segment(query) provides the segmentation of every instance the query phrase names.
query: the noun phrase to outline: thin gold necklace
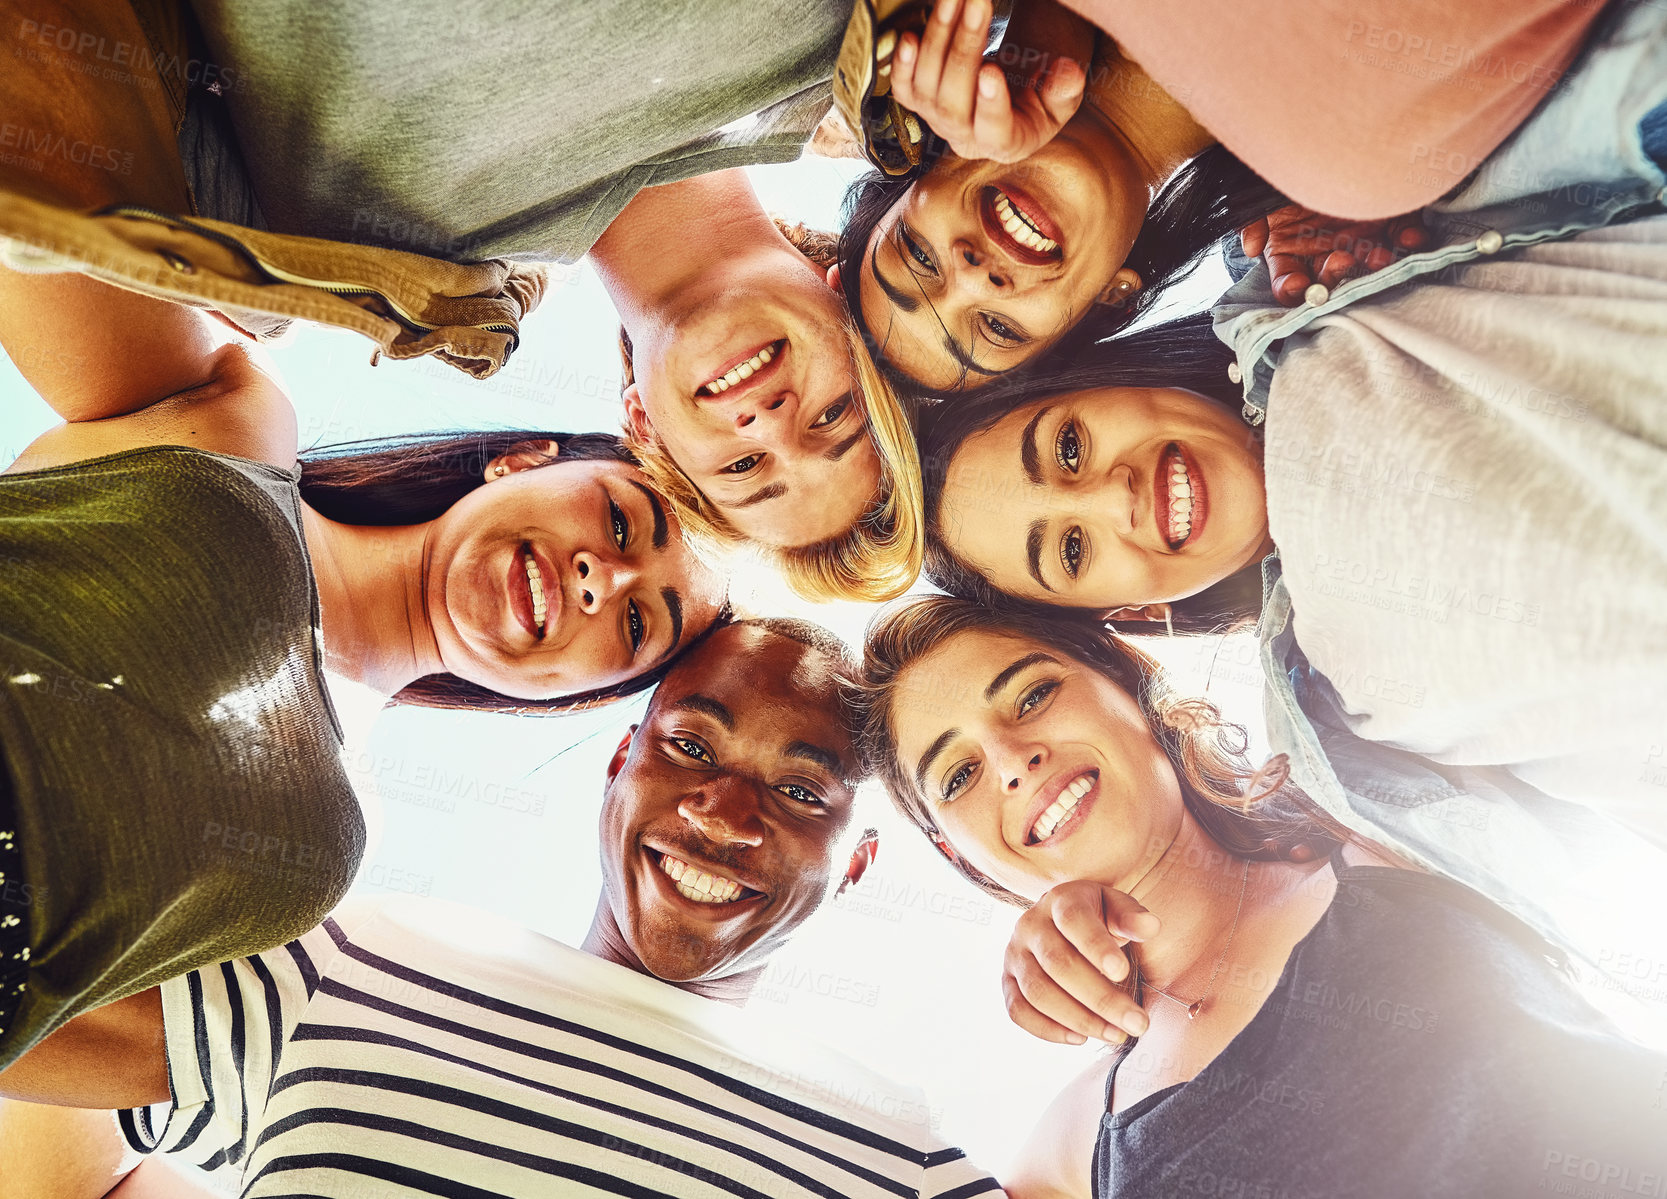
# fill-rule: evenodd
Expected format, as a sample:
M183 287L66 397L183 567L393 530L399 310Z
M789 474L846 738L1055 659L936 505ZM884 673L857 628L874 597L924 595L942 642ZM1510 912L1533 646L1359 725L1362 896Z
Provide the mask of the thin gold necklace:
M1155 985L1145 984L1148 989L1185 1008L1190 1019L1195 1019L1203 1010L1207 1001L1213 996L1214 985L1233 942L1247 888L1249 866L1252 862L1247 857L1241 879L1241 890L1228 938L1213 968L1204 992L1199 998L1189 1004Z

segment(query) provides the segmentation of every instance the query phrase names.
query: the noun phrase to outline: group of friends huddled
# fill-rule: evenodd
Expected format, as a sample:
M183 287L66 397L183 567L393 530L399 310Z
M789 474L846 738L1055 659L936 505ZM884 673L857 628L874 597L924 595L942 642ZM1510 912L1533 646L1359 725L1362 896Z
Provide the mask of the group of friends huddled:
M1667 10L1651 0L1214 4L1196 0L772 0L510 6L53 0L0 6L8 49L0 97L0 347L59 417L0 478L0 1197L209 1195L163 1157L217 1171L238 1195L731 1196L1667 1196L1667 1053L1597 995L1648 1008L1616 961L1667 964ZM856 791L870 778L966 883L1019 910L1000 979L1011 1020L1044 1041L1105 1046L1044 1114L1013 1169L997 1180L937 1137L914 1091L747 1015L768 956L875 859ZM600 780L602 892L580 949L437 900L347 898L367 843L325 671L402 704L550 717L652 691ZM262 344L298 319L359 331L391 362L428 355L486 377L515 350L550 263L587 258L619 313L621 434L480 428L299 449L296 412ZM1234 715L1176 689L1149 651L1161 638L1253 636L1271 758L1256 760ZM834 232L772 218L740 167L796 157L869 152ZM765 561L804 599L880 602L859 651L810 621L738 611L728 593L736 550ZM270 871L204 828L310 850ZM886 129L830 105L830 86L892 105ZM1223 264L1231 285L1201 312L1183 299Z

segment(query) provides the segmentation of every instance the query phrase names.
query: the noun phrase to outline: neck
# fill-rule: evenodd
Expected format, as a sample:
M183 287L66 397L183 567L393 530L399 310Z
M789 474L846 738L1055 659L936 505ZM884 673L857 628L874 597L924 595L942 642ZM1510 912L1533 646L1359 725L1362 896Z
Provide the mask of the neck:
M617 923L605 891L600 897L592 923L581 946L584 952L634 971L695 995L736 1006L744 1006L762 975L764 968L758 967L738 973L717 978L680 981L661 979L647 968L631 947Z
M304 505L304 532L319 593L326 661L330 669L391 697L417 678L444 670L426 614L423 585L426 524L396 527L354 526L331 521Z
M1102 118L1136 165L1151 198L1179 168L1217 140L1136 63L1122 55L1109 38L1102 38L1085 93L1083 105Z
M1159 988L1185 1004L1204 997L1211 986L1210 974L1252 912L1268 900L1270 876L1280 874L1283 863L1248 862L1226 852L1184 811L1180 832L1161 857L1128 892L1158 917L1162 926L1159 934L1139 946L1139 964L1150 988ZM1149 995L1146 1007L1161 1000Z
M743 171L735 168L641 190L605 230L588 254L624 325L634 336L642 325L676 304L729 263L763 245L782 241L780 233L759 202Z

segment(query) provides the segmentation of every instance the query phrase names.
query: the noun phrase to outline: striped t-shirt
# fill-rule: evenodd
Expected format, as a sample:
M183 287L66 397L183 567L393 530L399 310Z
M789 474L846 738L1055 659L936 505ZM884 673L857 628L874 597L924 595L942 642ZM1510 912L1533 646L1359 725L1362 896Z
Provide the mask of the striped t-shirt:
M745 1011L705 1000L478 911L430 900L398 898L348 904L318 928L286 946L177 978L162 988L172 1105L156 1130L149 1108L122 1115L136 1148L156 1147L211 1169L238 1172L243 1195L408 1196L844 1197L959 1197L1000 1194L998 1184L934 1136L923 1097Z

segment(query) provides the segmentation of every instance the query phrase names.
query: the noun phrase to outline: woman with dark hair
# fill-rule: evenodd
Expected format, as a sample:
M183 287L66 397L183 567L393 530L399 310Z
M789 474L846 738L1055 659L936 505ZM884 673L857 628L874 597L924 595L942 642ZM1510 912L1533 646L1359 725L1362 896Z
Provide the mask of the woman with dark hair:
M1020 1026L1056 1042L1139 1040L1095 1061L1052 1105L1004 1188L1016 1199L1188 1194L1279 1195L1529 1194L1572 1162L1575 1176L1593 1160L1639 1187L1660 1179L1667 1154L1652 1107L1667 1059L1630 1042L1576 991L1559 950L1528 923L1456 881L1423 871L1384 847L1345 831L1274 769L1256 774L1244 759L1245 737L1205 702L1176 699L1149 658L1090 623L998 614L961 599L933 597L897 605L870 626L865 651L865 740L897 805L969 882L1032 911L1019 921L1003 978L1009 1012Z
M1135 11L1083 0L1073 4L1111 33L1094 42L1047 3L1023 11L1040 35L1012 23L1001 56L982 62L989 0L940 0L923 34L904 33L884 68L891 94L950 145L935 162L927 152L910 178L860 181L850 194L840 273L850 305L893 370L936 394L975 387L1035 359L1083 323L1104 337L1117 331L1229 234L1246 228L1246 248L1267 258L1270 274L1257 278L1261 305L1323 304L1343 280L1381 269L1431 242L1420 215L1509 141L1548 94L1559 97L1603 5L1495 3L1461 10L1409 0L1363 18L1353 6L1302 4L1183 18L1161 7ZM1542 144L1526 177L1543 189L1565 165L1591 183L1592 157ZM1386 65L1408 42L1449 56L1439 68L1408 73ZM1606 113L1642 114L1617 89L1592 106L1589 135ZM1476 239L1478 227L1440 231L1443 251ZM1292 77L1323 76L1326 99ZM1384 57L1376 47L1387 28L1397 51ZM1299 204L1268 223L1287 195ZM1535 218L1521 213L1502 230Z
M65 420L30 444L0 478L0 639L7 665L0 692L0 1068L73 1016L202 966L273 946L316 924L347 891L364 848L364 824L339 760L340 736L323 675L326 666L399 702L544 713L607 700L652 685L679 651L719 620L724 584L687 549L674 518L614 437L510 432L396 439L297 461L295 413L268 363L205 313L74 276L0 273L0 342L28 380Z

